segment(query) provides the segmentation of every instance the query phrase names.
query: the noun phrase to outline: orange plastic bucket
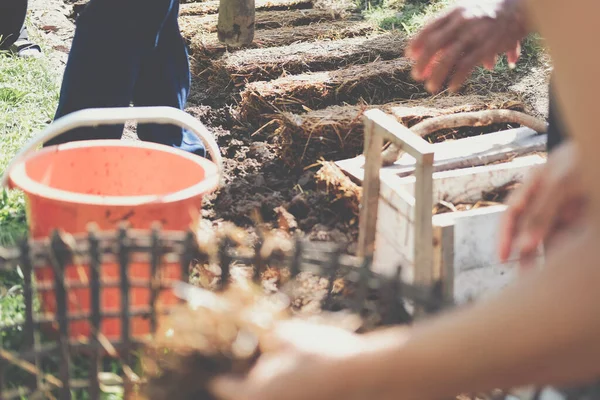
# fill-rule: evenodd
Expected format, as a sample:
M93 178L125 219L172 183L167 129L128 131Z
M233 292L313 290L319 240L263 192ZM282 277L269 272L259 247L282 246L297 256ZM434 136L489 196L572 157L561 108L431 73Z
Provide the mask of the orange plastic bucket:
M2 183L20 189L26 194L30 235L34 239L45 239L56 229L73 234L85 233L89 224L93 222L103 231L113 231L125 220L133 229L151 229L152 224L159 221L163 230L186 231L199 221L203 196L217 187L221 177L221 158L216 142L201 123L182 111L165 107L84 110L64 117L54 123L32 141L13 161L6 171ZM32 153L36 146L72 128L105 124L123 123L130 120L145 123L170 123L188 128L203 140L214 162L183 151L159 144L116 140L103 140L76 142L46 148L38 152ZM35 273L42 310L50 315L56 312L55 292L49 288L54 281L54 270L49 266L37 269ZM91 300L89 288L68 288L68 313L89 313ZM102 287L101 292L102 312L118 312L122 310L119 287ZM90 282L89 265L71 265L66 267L65 276L68 283ZM116 317L102 319L101 332L110 340L121 339L121 319ZM130 292L130 310L150 305L150 289L135 287ZM131 334L136 338L151 333L148 318L137 316L130 319ZM70 323L70 337L75 338L90 337L91 329L88 320L79 320ZM150 266L145 263L131 263L128 272L130 279L150 280ZM102 281L119 280L119 264L103 263L100 274ZM179 264L164 263L160 272L163 279L178 280L182 277ZM158 297L157 308L175 304L177 300L172 291L165 290Z

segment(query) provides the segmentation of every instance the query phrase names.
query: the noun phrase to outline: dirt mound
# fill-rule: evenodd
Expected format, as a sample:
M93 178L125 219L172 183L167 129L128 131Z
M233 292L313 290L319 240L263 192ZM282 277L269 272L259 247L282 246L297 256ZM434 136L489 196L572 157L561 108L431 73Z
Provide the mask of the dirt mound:
M321 163L322 167L317 172L315 176L319 186L323 190L333 197L333 202L339 202L343 208L350 210L357 219L360 211L360 203L362 195L362 188L353 182L340 168L336 166L334 162L327 161Z
M304 10L276 11L264 11L256 13L255 25L255 29L274 29L286 27L308 25L314 23L329 22L344 19L350 15L343 11L312 9ZM218 15L214 14L203 16L184 16L180 18L180 25L183 36L189 38L199 31L212 32L217 32Z
M290 167L294 168L306 165L310 165L320 159L335 160L353 157L360 153L364 144L363 135L363 123L362 118L364 111L374 108L379 108L388 113L392 107L399 106L401 103L390 103L382 106L363 105L349 106L331 106L325 109L312 111L304 114L298 114L283 112L274 118L277 127L274 135L280 146L282 160Z
M440 97L430 101L424 107L422 101L418 102L411 101L374 105L334 106L302 114L282 113L275 117L276 130L275 135L280 146L282 159L292 168L313 163L319 159L334 160L353 157L362 152L364 144L362 115L366 110L376 108L393 115L403 124L410 127L426 119L443 115L490 109L508 109L522 111L527 107L515 97L507 96L492 97L473 96L465 97L458 96ZM438 132L428 139L436 141L437 137L458 136L464 137L498 130L502 127L492 126L488 127L466 128Z
M255 4L256 10L282 10L305 9L313 8L313 0L256 0ZM219 9L219 0L214 1L198 2L182 4L180 8L180 16L202 15L211 14L217 14Z
M420 94L424 95L424 88L410 79L411 62L405 59L378 61L363 65L357 65L333 71L310 73L286 77L268 82L255 82L248 85L241 95L241 102L239 108L239 116L241 120L259 126L263 124L274 115L283 112L299 112L325 108L330 105L343 103L358 104L363 101L372 104L383 103L398 99L407 99Z
M227 79L227 83L232 82L237 86L248 82L275 79L285 74L299 74L314 71L333 70L351 65L368 63L378 59L385 60L395 59L402 56L405 46L405 36L400 33L391 33L372 37L361 37L330 41L321 41L301 43L290 46L261 49L255 49L240 51L225 55L213 63L211 76Z
M227 109L216 110L206 106L195 106L186 110L206 125L214 135L221 149L224 160L224 184L217 192L206 196L202 213L203 219L213 221L217 225L224 221L232 222L253 232L255 224L254 216L258 215L263 222L273 227L278 227L282 208L296 220L296 230L304 232L306 236L314 240L326 241L331 240L347 244L346 251L353 252L358 233L358 226L351 211L343 207L341 202L335 202L335 193L318 190L314 171L293 171L286 167L278 156L277 146L250 136L246 130L231 129Z
M286 46L302 42L311 42L316 40L333 39L341 39L366 35L374 31L374 27L370 24L366 22L355 22L349 25L347 21L339 21L328 23L319 23L306 26L294 26L268 30L260 30L255 32L255 38L253 43L246 48L264 48L271 47ZM199 59L213 58L219 56L227 51L227 47L219 42L216 33L202 32L197 32L193 37L189 38L190 49L194 58Z

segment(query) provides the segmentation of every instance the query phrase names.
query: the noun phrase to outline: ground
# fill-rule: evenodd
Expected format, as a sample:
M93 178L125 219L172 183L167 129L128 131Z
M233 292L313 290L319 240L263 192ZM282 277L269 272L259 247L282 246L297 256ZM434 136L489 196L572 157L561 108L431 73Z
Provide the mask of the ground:
M328 185L320 173L321 159L334 160L355 156L361 152L362 140L361 112L369 105L425 106L439 110L454 108L518 108L543 119L547 113L547 83L551 67L536 37L527 38L522 59L515 71L508 70L504 59L491 73L478 68L460 95L450 96L445 93L432 97L426 94L421 86L410 79L410 63L402 57L405 42L433 12L448 4L449 0L431 1L432 5L371 4L318 0L275 0L271 2L258 1L256 40L251 49L227 50L216 41L214 2L186 4L182 6L181 28L190 48L193 71L193 83L187 111L205 124L215 134L225 160L225 183L215 194L208 196L203 212L205 224L210 225L232 222L252 231L257 223L303 233L313 240L332 240L346 244L346 250L353 253L357 235L357 208L339 196L336 185ZM73 6L70 0L30 0L30 24L34 36L44 47L45 58L41 60L21 60L0 56L0 172L29 137L52 120L62 76L74 31ZM15 238L24 233L24 208L21 196L12 193L0 198L0 245L13 243ZM19 277L12 273L0 285L0 323L20 317ZM459 136L486 133L491 129L438 132L429 140L442 140ZM127 126L126 138L135 140L135 126ZM416 122L415 115L407 117L408 125Z
M198 118L215 133L225 159L226 183L216 194L208 198L203 216L210 221L228 221L247 226L252 224L253 211L258 210L262 221L275 224L279 216L274 210L283 205L297 220L299 229L316 238L342 240L351 244L356 239L355 216L331 208L331 195L319 190L313 176L320 166L316 163L321 157L331 160L357 155L361 150L360 127L353 132L340 132L347 138L351 136L359 141L351 144L344 140L333 142L316 128L293 127L294 118L303 118L307 124L314 117L321 126L332 119L322 115L333 106L397 103L415 105L438 105L439 101L426 96L422 89L408 78L409 67L402 57L404 41L422 25L427 14L442 8L449 1L438 1L427 7L397 4L392 7L371 7L363 13L354 4L290 1L287 12L267 4L259 8L255 49L228 52L216 42L213 27L217 19L208 6L203 11L194 3L182 5L181 29L190 46L194 71L193 86L187 111ZM502 60L494 72L477 71L465 89L464 96L439 99L453 105L469 105L473 95L482 96L484 102L497 102L497 94L503 100L519 101L527 111L537 116L545 116L547 112L547 85L539 83L547 81L550 65L535 46L525 46L525 54L516 71L509 71ZM48 104L55 104L58 84L65 65L74 29L71 0L32 0L30 22L37 29L50 64L48 76L56 79L57 86L48 91ZM390 33L380 31L381 26L389 30L395 25L405 27ZM126 137L135 139L135 127L128 127ZM3 166L16 148L7 148ZM27 135L21 135L17 143L22 143ZM348 115L345 120L357 119L355 115Z

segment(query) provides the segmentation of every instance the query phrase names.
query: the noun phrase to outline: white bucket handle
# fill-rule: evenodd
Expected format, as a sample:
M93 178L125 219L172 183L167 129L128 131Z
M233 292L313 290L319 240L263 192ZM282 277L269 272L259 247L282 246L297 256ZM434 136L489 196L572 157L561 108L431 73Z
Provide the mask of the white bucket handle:
M138 123L170 124L188 129L198 137L206 147L213 161L217 166L218 182L221 183L223 175L223 164L220 150L213 136L203 124L192 116L177 108L161 106L151 107L127 107L86 109L69 114L56 120L31 140L10 162L0 180L0 188L7 188L11 170L19 163L23 161L40 145L64 133L76 128L106 125L124 124L129 121L134 121Z

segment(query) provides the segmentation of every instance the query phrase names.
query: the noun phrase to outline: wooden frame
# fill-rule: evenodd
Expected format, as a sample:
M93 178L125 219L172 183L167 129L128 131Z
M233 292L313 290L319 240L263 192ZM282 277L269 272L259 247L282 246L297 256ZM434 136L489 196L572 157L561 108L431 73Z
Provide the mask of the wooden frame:
M508 263L499 263L494 246L498 221L506 206L500 205L443 214L432 215L433 203L444 200L476 202L483 191L502 186L512 180L520 180L531 168L544 162L545 158L538 153L545 150L547 137L528 128L519 128L453 141L431 144L380 110L372 110L365 113L365 150L362 156L335 163L352 178L364 186L360 220L359 254L374 255L376 269L388 275L397 264L404 266L402 279L440 289L447 300L460 302L495 291L512 280L516 259L511 258ZM389 140L406 153L392 166L382 167L382 149L384 140Z
M414 259L415 263L414 282L423 285L432 286L446 274L441 265L434 266L434 247L432 217L433 199L433 167L434 153L432 145L413 133L406 127L380 110L374 109L364 113L365 135L365 172L363 184L363 195L360 216L359 241L358 252L360 256L372 256L374 253L381 181L380 176L382 157L381 152L384 140L389 141L405 152L416 159L415 173L415 234ZM446 257L437 257L440 261Z

